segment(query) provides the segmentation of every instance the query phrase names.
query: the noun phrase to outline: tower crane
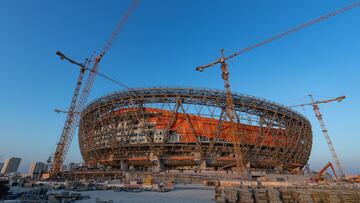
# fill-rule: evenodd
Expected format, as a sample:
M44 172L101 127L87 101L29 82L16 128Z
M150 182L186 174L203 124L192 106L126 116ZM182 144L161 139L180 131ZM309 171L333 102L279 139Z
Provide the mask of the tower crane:
M337 173L343 178L345 175L345 174L337 156L336 152L332 143L329 134L328 136L328 132L327 128L326 128L322 118L322 115L319 110L320 110L319 106L317 105L322 104L336 101L339 102L340 102L347 97L343 96L342 96L331 99L319 101L315 101L312 95L309 95L310 99L311 99L311 103L302 104L298 105L290 106L291 107L297 107L312 106L316 117L318 120L321 127L322 131L327 143L331 153L333 159L336 165L338 170L341 173Z
M95 80L96 74L99 74L98 70L99 64L101 60L107 52L115 40L118 34L131 13L132 13L138 4L140 0L133 0L131 4L125 13L121 18L117 24L114 30L106 42L99 55L93 60L92 59L88 60L83 64L77 62L67 57L63 54L61 52L57 52L61 59L65 59L71 63L78 65L80 68L80 73L71 102L69 109L67 112L67 118L61 135L54 154L52 158L51 166L49 172L50 177L55 177L59 173L66 156L74 135L80 119L80 114L75 112L82 112L83 108L84 108L92 87ZM90 71L80 94L80 90L85 70L89 70ZM92 63L92 67L90 68L90 63Z
M202 72L206 69L211 67L219 63L222 73L222 77L226 94L227 111L227 115L231 123L237 115L234 108L230 87L228 65L227 67L226 61L240 55L262 46L286 36L301 30L305 28L320 22L336 16L352 9L360 6L360 0L353 3L344 7L328 13L319 17L298 25L284 32L282 32L264 40L242 49L228 56L224 56L223 49L221 51L221 57L214 61L205 65L200 66L196 67L196 70ZM235 133L231 133L235 139L232 139L233 143L237 167L236 167L239 174L243 174L243 168L244 170L243 161L243 155L242 157L240 146L242 138L242 133L237 129L235 123L232 128Z
M243 176L244 174L243 156L241 150L242 135L239 133L243 133L244 132L240 132L235 122L236 118L239 123L240 121L236 113L234 105L230 88L228 67L225 61L224 55L224 51L222 48L221 52L220 65L221 63L222 79L223 79L226 96L226 115L232 125L231 128L231 132L230 134L235 156L236 168L237 171L240 176ZM201 71L202 72L204 68L199 67L195 70Z
M50 175L51 176L56 175L60 170L66 154L63 152L66 150L67 144L71 139L71 135L72 127L76 118L76 114L73 113L76 111L76 105L84 76L86 68L89 62L87 59L84 64L79 63L69 58L63 54L59 51L55 52L62 60L66 60L75 65L79 66L80 70L80 71L72 98L67 115L67 117L61 134L60 139L56 147L56 149L51 161L51 166L49 171Z

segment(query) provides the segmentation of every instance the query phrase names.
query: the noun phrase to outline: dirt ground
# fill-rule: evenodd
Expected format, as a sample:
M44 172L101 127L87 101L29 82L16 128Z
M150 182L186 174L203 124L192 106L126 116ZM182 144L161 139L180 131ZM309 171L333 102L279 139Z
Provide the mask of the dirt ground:
M166 202L175 203L192 203L194 202L199 203L203 203L214 202L214 187L209 187L193 185L176 185L174 191L166 192L162 193L158 192L150 192L146 191L142 192L125 192L123 191L119 192L115 192L111 190L99 191L94 191L82 192L82 194L90 196L90 199L88 199L77 201L79 203L86 203L95 202L96 198L99 198L99 200L113 200L114 203L126 202L133 203L141 203L139 202L152 203Z

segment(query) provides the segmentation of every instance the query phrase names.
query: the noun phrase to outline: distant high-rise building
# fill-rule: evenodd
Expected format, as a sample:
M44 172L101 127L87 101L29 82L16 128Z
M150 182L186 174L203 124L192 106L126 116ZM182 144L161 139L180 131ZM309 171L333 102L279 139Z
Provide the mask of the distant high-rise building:
M61 166L61 171L66 171L67 169L67 164L66 166L65 164Z
M72 171L73 170L77 167L76 163L69 163L67 167L67 171Z
M31 178L36 179L40 177L42 173L42 172L46 170L46 164L42 162L32 162L29 169L29 173L31 177Z
M0 162L0 174L2 169L2 168L4 164L5 163Z
M45 163L44 171L48 171L49 169L49 164L47 163Z
M17 171L21 161L21 158L13 157L11 158L10 158L5 161L1 171L2 174L6 174L18 172Z

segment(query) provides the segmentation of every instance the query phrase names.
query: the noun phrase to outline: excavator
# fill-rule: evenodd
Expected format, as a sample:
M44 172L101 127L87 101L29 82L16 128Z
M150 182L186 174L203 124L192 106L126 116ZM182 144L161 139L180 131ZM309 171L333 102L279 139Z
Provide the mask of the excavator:
M315 176L311 177L311 181L319 183L318 182L322 181L321 175L330 167L333 172L334 176L336 179L337 180L341 180L346 182L359 183L360 183L360 175L356 175L352 177L348 178L342 177L344 178L339 178L337 175L331 162L328 162Z
M315 176L311 177L311 181L315 182L319 182L323 179L321 177L324 172L330 167L333 172L334 176L336 179L337 181L338 179L338 177L331 162L328 162Z

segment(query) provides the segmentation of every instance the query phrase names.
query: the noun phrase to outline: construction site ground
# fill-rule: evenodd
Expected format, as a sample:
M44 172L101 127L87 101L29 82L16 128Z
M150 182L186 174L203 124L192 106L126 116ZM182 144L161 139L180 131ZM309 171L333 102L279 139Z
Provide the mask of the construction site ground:
M77 202L82 203L101 201L107 201L111 200L115 203L123 202L136 203L142 202L153 203L163 202L182 203L190 203L195 202L202 203L215 202L214 197L214 187L209 187L198 185L176 185L176 189L172 191L168 192L149 192L145 191L141 192L116 192L112 190L104 190L90 191L80 192L84 195L87 195L91 198L77 201Z
M301 203L355 203L360 202L360 192L359 188L354 188L337 185L327 185L325 186L310 186L288 187L263 187L259 188L249 187L216 187L215 192L215 198L216 202L230 202L253 203L290 203L294 202Z

